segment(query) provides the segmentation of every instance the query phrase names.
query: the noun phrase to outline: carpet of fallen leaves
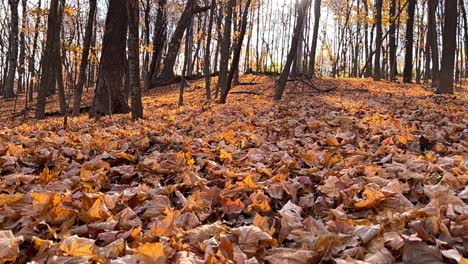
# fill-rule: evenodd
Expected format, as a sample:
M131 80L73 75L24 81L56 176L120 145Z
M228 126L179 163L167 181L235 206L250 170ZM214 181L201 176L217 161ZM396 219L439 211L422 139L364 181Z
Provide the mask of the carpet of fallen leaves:
M144 98L146 119L133 123L127 115L90 121L86 116L68 119L68 129L64 131L61 117L40 122L28 121L20 126L0 129L0 262L69 263L331 263L467 263L468 249L468 102L465 90L459 90L456 96L438 96L421 86L371 82L367 80L316 80L319 87L337 87L336 91L318 94L292 83L283 103L273 103L270 96L273 83L268 77L249 77L255 84L236 87L236 91L264 91L261 95L231 94L227 105L204 102L202 84L193 84L186 95L186 106L177 108L177 92L152 91Z

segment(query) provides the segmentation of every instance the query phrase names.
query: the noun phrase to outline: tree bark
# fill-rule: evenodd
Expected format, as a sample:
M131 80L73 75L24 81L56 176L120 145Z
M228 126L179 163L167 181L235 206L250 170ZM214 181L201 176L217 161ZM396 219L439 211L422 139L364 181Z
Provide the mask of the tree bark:
M127 113L131 111L128 105L123 83L125 74L126 54L127 13L125 0L110 0L106 21L102 53L99 69L99 73L93 103L89 113L91 117L102 114L107 115L118 113Z
M141 89L140 81L139 48L139 9L138 0L127 0L128 20L129 27L128 46L128 56L129 74L129 78L131 89L131 114L133 120L142 119L143 117L143 109Z
M7 0L10 7L11 17L10 25L9 46L9 56L8 58L9 62L8 73L5 84L3 92L3 98L8 99L15 97L14 88L15 78L17 66L18 52L18 38L19 28L18 23L19 19L18 12L18 8L19 0Z
M463 74L466 79L468 76L468 23L467 14L464 2L463 0L460 0L461 16L462 14L464 33L464 44L465 66L464 64L465 70Z
M233 7L235 6L236 0L229 0L226 7L226 14L225 19L223 36L220 51L220 71L218 81L218 87L222 92L226 89L228 81L229 65L230 52L231 44L231 31L233 12Z
M416 0L409 0L408 11L408 16L406 28L406 34L405 41L406 39L405 52L405 63L403 75L403 81L406 83L411 83L413 76L413 60L414 26L414 19L416 3Z
M293 36L289 53L288 52L287 60L285 64L284 68L280 76L275 93L274 98L277 101L281 100L284 92L291 68L296 56L297 47L300 40L301 28L303 27L304 21L305 13L307 9L310 4L311 0L301 0L301 8L299 8L297 18L296 25Z
M320 20L321 8L321 0L315 0L314 9L314 20L315 18L314 25L313 34L311 48L310 54L309 69L309 75L310 79L315 77L316 53L318 38Z
M223 89L220 100L221 103L226 103L226 100L232 86L232 82L236 71L238 71L239 64L240 60L240 56L242 48L242 46L246 31L247 27L249 8L250 8L251 0L247 0L244 9L242 16L241 28L238 40L234 51L232 63L229 73L226 87Z
M80 67L79 72L79 78L75 90L73 106L73 116L78 116L80 113L81 101L83 90L84 85L86 78L86 70L88 66L88 61L90 49L93 30L94 19L96 11L97 0L89 0L89 10L83 45L83 49Z
M160 84L166 84L171 82L175 79L174 68L177 57L178 56L181 43L184 33L190 24L193 14L206 11L211 7L199 7L195 0L188 0L188 1L174 32L169 43L168 51L164 60L164 66L161 75L159 79L160 83L156 82L151 83L151 87Z
M47 30L47 36L45 49L41 64L42 64L42 70L37 100L37 104L36 108L35 117L37 119L45 119L45 114L46 98L48 94L49 88L54 85L54 63L53 61L55 32L57 27L55 26L58 22L58 0L51 0L50 5L48 17Z
M158 0L158 7L156 19L155 24L155 29L153 39L153 48L152 59L149 72L149 85L154 84L158 81L158 77L160 73L162 57L164 48L166 42L167 34L167 23L166 6L167 0Z
M383 33L382 32L382 10L383 0L377 0L376 3L375 7L376 11L376 26L377 30L376 35L376 42L375 51L376 49L374 60L375 58L374 65L374 73L373 77L374 81L380 81L381 79L381 57L382 37Z
M443 31L443 43L442 58L440 76L440 80L436 92L440 94L453 94L454 90L454 70L455 58L456 46L457 12L458 3L455 1L446 0L445 3L444 28Z
M214 14L216 11L216 0L212 0L211 4L210 13L209 23L208 25L207 36L205 52L204 57L204 64L205 86L205 93L207 100L211 100L211 87L210 62L210 58L211 54L210 53L212 34L213 24L214 18Z
M437 31L436 12L439 0L428 0L428 40L430 47L431 52L432 68L431 76L432 80L432 87L435 88L438 86L439 78L439 51L437 35Z
M396 0L391 0L390 9L390 16L391 22L389 32L389 57L390 69L390 73L389 77L390 81L395 81L397 78L397 49L396 28L396 22L395 18L396 14L397 2Z

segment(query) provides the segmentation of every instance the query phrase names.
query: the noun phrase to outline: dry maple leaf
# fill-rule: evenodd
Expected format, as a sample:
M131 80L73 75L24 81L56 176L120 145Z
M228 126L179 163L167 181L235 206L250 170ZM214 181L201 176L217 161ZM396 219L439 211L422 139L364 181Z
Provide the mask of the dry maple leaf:
M95 247L95 241L91 239L83 238L79 237L76 235L68 237L66 239L62 241L60 245L60 249L70 256L92 256L96 253L94 253Z
M383 194L378 186L374 184L369 184L364 187L363 195L364 197L365 198L357 201L355 201L354 206L359 209L365 209L370 208L375 206L381 201L385 198L385 195Z
M135 249L135 254L144 256L149 258L152 262L153 263L157 264L158 263L166 263L166 258L164 250L164 244L162 243L144 243L144 244Z
M23 237L15 237L11 231L0 231L0 260L3 262L15 262L18 257L19 253L19 244L23 241Z

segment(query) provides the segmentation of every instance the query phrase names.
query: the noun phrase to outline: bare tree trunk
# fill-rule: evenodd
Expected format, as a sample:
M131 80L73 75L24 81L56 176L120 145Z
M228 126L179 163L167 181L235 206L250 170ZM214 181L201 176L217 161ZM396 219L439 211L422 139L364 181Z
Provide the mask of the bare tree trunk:
M463 0L460 0L461 16L462 14L464 33L464 46L465 62L465 66L464 64L465 70L463 74L463 75L466 79L468 76L468 23L467 14L464 2Z
M374 74L373 79L376 81L380 81L381 77L381 57L382 37L383 33L382 32L382 10L383 0L377 0L376 3L375 10L376 8L376 26L377 30L376 35L376 44L375 48L376 52L375 51Z
M58 12L58 22L56 25L54 45L55 46L54 51L54 57L55 79L56 85L57 83L59 102L60 110L61 114L65 116L67 111L67 105L65 95L65 88L63 74L63 62L64 56L62 56L61 37L61 31L63 20L65 0L60 0Z
M436 92L440 94L453 94L454 90L454 66L455 62L456 40L457 18L457 9L458 5L457 1L450 1L446 0L445 3L444 28L443 31L443 42L442 59L440 75L440 81Z
M414 31L414 18L415 14L416 0L409 0L408 11L408 16L406 28L406 34L405 41L406 39L405 52L405 63L403 75L403 81L406 83L411 83L413 75L413 51L414 35L413 37Z
M210 63L210 59L211 54L210 53L212 34L213 24L214 18L214 14L216 11L216 0L212 0L211 4L210 13L209 23L208 25L207 36L205 52L204 57L204 64L205 86L205 92L207 100L211 100L211 84Z
M157 82L160 71L161 64L164 47L166 42L167 34L167 23L166 6L167 0L158 0L158 8L157 15L155 23L155 30L153 38L153 48L152 61L150 66L148 80L149 78L149 83L147 89L153 83Z
M37 50L38 43L39 29L41 18L42 17L38 14L35 22L33 43L32 52L29 58L29 68L28 66L30 77L30 81L28 87L28 99L26 103L25 109L27 109L27 102L33 100L33 93L35 89L35 84L34 80L36 75L35 62L36 62L35 58ZM38 4L38 8L41 8L41 0L39 0Z
M171 82L175 79L174 68L175 64L181 43L184 33L190 24L193 14L203 12L209 9L211 7L199 7L195 0L188 0L188 1L174 32L170 41L168 51L164 60L164 66L160 78L159 77L161 84L166 84ZM155 86L159 84L159 83L151 83L151 86Z
M92 106L90 110L90 116L94 116L102 114L107 115L118 113L126 113L131 112L127 102L123 84L125 72L126 57L125 59L126 47L127 17L126 0L110 0L106 21L102 53L99 69L99 74L96 86L95 94Z
M18 60L17 62L18 56L18 37L19 29L18 23L19 19L18 12L18 8L19 0L7 0L10 7L11 17L10 25L9 44L9 62L8 73L5 84L3 92L3 97L6 99L12 98L15 96L14 89L14 84L17 66Z
M389 55L390 71L390 75L389 77L390 81L395 81L397 78L397 49L396 28L396 21L394 18L396 15L397 2L396 0L392 0L390 6L390 12L391 22L389 32Z
M300 34L301 34L300 30L303 26L305 14L307 9L310 4L311 0L301 0L301 6L298 11L296 25L293 36L289 53L288 54L286 63L284 68L280 76L275 93L274 98L277 102L282 98L293 62L295 60L298 43L300 41Z
M51 0L50 5L48 17L47 33L47 37L45 49L42 61L42 70L40 84L38 93L36 110L35 117L37 119L45 119L45 114L46 98L50 87L54 86L54 60L53 62L55 32L57 27L58 19L58 0Z
M128 47L129 78L131 89L131 111L132 119L135 120L143 118L143 109L141 89L140 81L139 50L139 9L138 0L127 0L128 22L129 26Z
M89 0L89 11L87 21L87 23L83 45L83 49L80 67L79 72L79 78L75 90L73 106L73 116L77 116L80 114L81 102L84 84L86 79L86 70L88 66L88 59L90 50L92 34L93 34L93 27L96 10L97 0Z
M314 20L315 18L314 25L313 34L311 48L310 54L309 69L309 77L314 79L315 75L316 53L318 38L320 20L321 8L321 0L315 0L314 7Z
M250 8L251 0L246 0L246 3L242 16L241 28L238 40L235 48L231 67L230 69L226 87L227 88L223 89L222 94L220 100L221 103L226 103L226 100L231 88L233 79L235 74L235 73L238 69L242 47L243 42L245 35L247 27L249 8Z
M432 71L431 75L432 79L432 87L435 88L438 86L439 78L439 52L437 36L437 31L436 12L438 4L438 0L428 0L428 41L430 46L432 63Z
M20 35L20 45L18 68L18 93L20 93L24 92L25 88L25 80L24 76L25 72L25 57L26 47L25 38L25 34L24 30L21 30ZM22 28L25 29L27 26L27 2L26 0L22 0Z
M224 27L224 32L221 45L220 54L220 71L218 81L218 87L223 91L226 89L228 81L229 67L230 50L231 44L231 31L233 12L232 10L235 5L236 0L228 0L226 8L226 13Z

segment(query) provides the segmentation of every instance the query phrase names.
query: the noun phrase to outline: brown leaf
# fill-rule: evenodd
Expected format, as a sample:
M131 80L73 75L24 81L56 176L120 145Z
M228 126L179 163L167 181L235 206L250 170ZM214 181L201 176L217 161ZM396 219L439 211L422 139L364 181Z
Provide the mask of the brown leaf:
M420 264L440 264L444 263L441 253L438 249L429 246L425 243L421 241L415 241L405 240L403 251L403 260L405 263Z

